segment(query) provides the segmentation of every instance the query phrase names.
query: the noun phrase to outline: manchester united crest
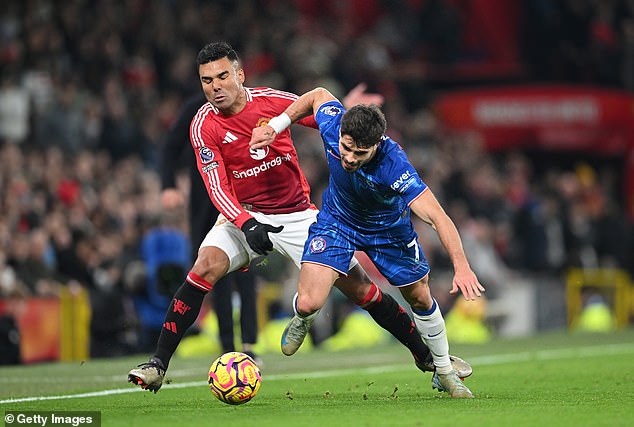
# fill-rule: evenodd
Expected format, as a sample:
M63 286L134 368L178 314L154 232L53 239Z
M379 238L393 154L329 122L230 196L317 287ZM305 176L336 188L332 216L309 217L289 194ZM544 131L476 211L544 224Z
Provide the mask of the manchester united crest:
M256 127L260 127L265 126L269 123L270 119L271 118L264 117L260 117L257 122L256 125Z

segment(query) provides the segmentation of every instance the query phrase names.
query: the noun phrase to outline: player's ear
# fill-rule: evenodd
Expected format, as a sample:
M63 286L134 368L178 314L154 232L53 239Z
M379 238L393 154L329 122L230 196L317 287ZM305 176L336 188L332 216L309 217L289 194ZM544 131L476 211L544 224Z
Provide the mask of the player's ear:
M237 74L239 81L240 84L243 84L245 80L245 74L243 69L241 68L240 68L237 70Z

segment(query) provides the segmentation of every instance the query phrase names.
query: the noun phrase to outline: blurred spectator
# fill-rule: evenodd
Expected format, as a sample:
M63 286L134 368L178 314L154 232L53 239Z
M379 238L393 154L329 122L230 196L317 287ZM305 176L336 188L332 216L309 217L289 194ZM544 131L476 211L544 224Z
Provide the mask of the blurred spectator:
M20 233L14 236L13 243L8 260L8 264L12 267L16 274L25 284L32 295L41 296L56 296L59 277L54 267L54 263L52 249L49 244L48 234L42 229L36 228L29 232Z
M188 238L184 232L180 230L169 213L168 213L161 216L160 224L149 229L142 239L140 249L141 259L145 267L145 283L134 298L135 307L138 317L140 329L138 334L140 338L138 350L144 352L153 351L156 342L161 331L168 306L173 295L180 285L181 281L191 264L190 243Z
M29 124L31 109L29 94L23 87L19 86L16 77L13 73L9 72L1 77L0 86L0 141L9 141L13 143L23 143L29 135L30 128Z
M93 273L93 280L94 286L90 291L90 301L92 312L90 331L90 357L111 357L129 354L137 350L135 343L131 342L129 334L131 313L127 312L121 266L117 262L111 261L104 261Z
M109 76L104 83L104 92L105 110L100 147L109 153L114 162L132 155L142 155L145 149L147 142L141 132L138 125L133 118L129 109L130 104L125 95L122 83L117 77Z
M8 304L9 310L4 313L0 313L0 365L13 365L21 363L20 348L20 333L18 328L14 311L16 311L15 307L16 307L20 304L15 295L11 295L8 299ZM0 282L4 279L0 278Z
M59 147L64 152L68 154L77 153L84 146L86 139L83 126L86 96L76 81L69 79L55 87L54 96L50 106L46 111L41 113L39 119L36 123L36 139L42 148L53 146Z

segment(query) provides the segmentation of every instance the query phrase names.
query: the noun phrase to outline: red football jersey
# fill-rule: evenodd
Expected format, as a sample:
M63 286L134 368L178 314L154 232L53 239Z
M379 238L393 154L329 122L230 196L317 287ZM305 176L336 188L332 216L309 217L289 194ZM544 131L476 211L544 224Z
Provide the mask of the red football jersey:
M298 96L290 93L268 88L245 88L247 101L244 109L237 114L227 117L210 103L206 103L199 109L190 126L190 139L196 155L198 169L204 181L211 199L217 209L238 227L251 217L244 208L263 213L274 214L297 212L312 207L309 185L299 166L297 154L292 141L289 128L280 133L273 144L263 149L251 150L249 144L254 127L266 125L270 119L282 113ZM306 126L317 127L312 115L297 122Z

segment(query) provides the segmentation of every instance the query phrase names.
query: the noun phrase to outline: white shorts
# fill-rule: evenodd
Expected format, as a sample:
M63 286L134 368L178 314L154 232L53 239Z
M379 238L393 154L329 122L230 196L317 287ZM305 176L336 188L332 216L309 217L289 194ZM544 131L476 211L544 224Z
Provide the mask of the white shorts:
M283 230L279 233L269 233L269 237L273 244L274 249L294 262L297 268L299 268L305 242L307 238L310 225L315 221L318 210L314 209L308 209L303 211L286 214L265 214L248 211L257 221L275 226L284 225ZM230 263L228 273L249 265L252 260L260 256L250 248L242 231L220 214L215 224L201 243L201 247L213 246L217 247L227 254Z
M248 211L257 221L275 226L284 225L283 230L279 233L269 233L269 237L275 250L293 262L298 269L300 268L302 256L310 225L316 221L316 217L319 211L315 209L307 209L303 211L286 214L266 214ZM215 224L201 243L201 247L207 247L212 246L217 247L227 254L230 263L228 273L239 269L248 266L253 259L261 256L250 248L242 231L227 219L224 215L220 214ZM350 269L359 263L354 257L350 264Z

